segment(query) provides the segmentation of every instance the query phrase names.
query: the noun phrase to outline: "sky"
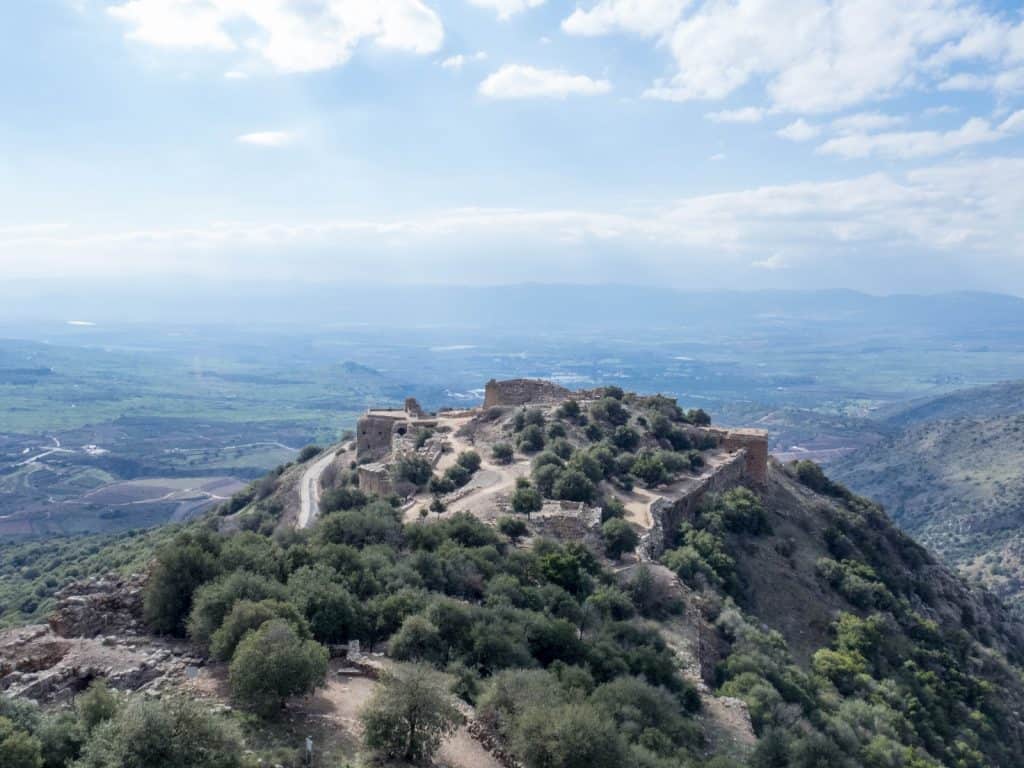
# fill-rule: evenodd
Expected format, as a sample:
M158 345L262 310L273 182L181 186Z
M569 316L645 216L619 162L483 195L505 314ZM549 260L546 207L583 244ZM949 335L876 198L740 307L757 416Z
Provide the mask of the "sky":
M541 282L654 284L684 289L849 288L880 293L980 289L1024 294L1024 10L1020 3L958 0L165 0L7 0L0 9L0 265L6 280L135 280L423 282L482 284Z

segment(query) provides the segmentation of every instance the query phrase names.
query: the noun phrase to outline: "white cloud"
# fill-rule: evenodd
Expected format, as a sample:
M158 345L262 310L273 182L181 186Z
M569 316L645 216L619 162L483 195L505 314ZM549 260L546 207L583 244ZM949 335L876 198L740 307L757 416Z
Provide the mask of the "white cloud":
M724 153L717 153L710 156L708 160L715 161L723 161L728 156Z
M483 51L478 51L473 54L457 54L442 60L441 65L443 68L456 71L460 71L466 63L473 62L483 61L488 58L487 53Z
M544 4L546 0L469 0L470 4L481 8L490 9L496 11L499 19L506 20L519 13L532 8L538 7Z
M800 118L781 129L775 132L780 137L795 142L803 142L808 141L816 137L821 133L821 127L813 125Z
M1024 110L1018 110L1012 114L1003 122L999 126L1000 131L1010 134L1020 132L1024 132Z
M720 123L757 123L761 121L765 115L765 110L757 107L746 107L737 109L706 113L705 117L713 122Z
M228 80L243 80L248 79L249 75L242 71L235 70L231 70L224 73L224 78Z
M479 92L486 97L494 99L565 98L571 94L596 95L608 93L611 89L611 83L606 80L596 80L584 75L571 74L561 70L547 70L525 65L506 65L488 77L479 85Z
M616 206L610 209L450 209L368 219L331 219L304 223L263 221L216 224L188 229L93 232L81 229L0 233L0 266L8 276L43 275L58 268L67 274L182 273L218 270L229 275L242 267L255 278L275 269L294 276L312 267L324 277L397 273L435 280L484 281L524 280L541 272L550 280L578 280L584 265L592 280L624 279L642 272L652 280L671 285L684 272L690 284L696 279L728 284L759 260L761 269L788 264L788 275L813 268L819 286L841 274L868 281L871 271L858 266L865 258L900 264L899 276L887 273L875 287L913 289L915 275L936 276L935 259L960 267L959 275L977 276L987 264L992 274L1011 275L1024 287L1024 158L996 157L934 166L897 174L876 173L838 181L795 183L689 197L641 207ZM481 250L516 258L478 260Z
M688 0L601 0L588 10L578 8L562 22L562 29L568 34L584 36L596 36L622 31L650 36L661 34L670 28L679 17Z
M295 137L294 133L283 131L265 131L244 134L237 137L237 141L241 143L255 146L270 147L281 147L290 144L294 141Z
M907 120L904 116L884 114L879 112L863 112L842 117L832 121L830 127L835 131L842 134L875 131L891 128L904 124Z
M1004 139L1022 120L1015 120L1022 113L1017 113L997 128L987 120L980 118L971 118L959 128L945 132L937 131L919 131L891 132L874 134L854 133L824 142L818 149L819 154L836 155L849 158L861 158L877 155L906 159L940 155L975 145L990 143Z
M109 14L128 25L127 37L158 47L240 53L248 51L264 59L277 70L288 72L306 72L328 69L346 64L359 42L370 41L381 47L421 54L433 53L440 49L445 34L439 16L421 0L331 0L327 3L300 3L289 0L130 0L108 7Z
M667 100L722 99L745 86L763 87L776 110L804 114L834 112L892 96L908 89L924 90L943 82L947 88L967 84L1006 91L1024 86L1024 75L1011 74L1018 47L1024 57L1024 32L1000 14L988 11L978 0L694 0L687 12L658 36L675 58L676 75L658 81L645 92L648 97ZM563 22L589 34L606 34L629 29L628 22L609 22L611 8L627 8L627 0L605 0L589 11L576 11ZM649 3L664 8L673 3Z
M781 253L775 253L768 257L752 262L751 266L758 269L773 271L788 269L790 265Z

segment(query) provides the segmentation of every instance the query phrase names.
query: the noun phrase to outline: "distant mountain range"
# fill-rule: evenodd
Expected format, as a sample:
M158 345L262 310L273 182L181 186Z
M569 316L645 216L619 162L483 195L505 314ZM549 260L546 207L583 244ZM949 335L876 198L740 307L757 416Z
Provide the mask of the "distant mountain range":
M380 327L454 327L552 331L690 327L726 335L755 328L783 332L797 330L814 335L825 328L854 335L885 333L944 333L967 339L976 333L988 338L1024 332L1024 298L977 292L918 295L874 296L847 290L731 292L681 291L651 286L542 284L488 286L322 283L294 284L240 282L97 283L93 285L13 282L0 289L0 321L72 320L81 323L130 322L211 322L298 323L374 325Z

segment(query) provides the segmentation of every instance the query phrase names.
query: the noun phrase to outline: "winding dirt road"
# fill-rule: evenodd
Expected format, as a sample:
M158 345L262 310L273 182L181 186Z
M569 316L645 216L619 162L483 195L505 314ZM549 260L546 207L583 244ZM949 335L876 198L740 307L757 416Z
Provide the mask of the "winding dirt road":
M300 481L300 505L297 528L302 529L308 528L320 513L320 478L327 467L335 458L335 452L339 446L332 446L324 451L304 472Z

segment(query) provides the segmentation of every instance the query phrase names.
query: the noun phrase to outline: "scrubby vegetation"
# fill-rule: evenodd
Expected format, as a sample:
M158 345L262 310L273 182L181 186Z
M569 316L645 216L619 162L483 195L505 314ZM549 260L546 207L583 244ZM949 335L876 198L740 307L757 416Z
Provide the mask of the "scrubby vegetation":
M54 597L61 588L75 581L112 572L131 573L143 569L159 543L174 537L177 526L167 526L145 532L130 532L115 534L57 538L19 543L5 542L0 549L0 628L44 621L54 608Z
M394 501L369 496L341 477L325 498L324 513L312 529L300 532L256 526L221 534L217 517L187 526L161 540L145 598L146 619L156 631L184 636L228 665L231 696L247 718L272 728L288 696L310 691L324 680L328 647L358 640L364 648L386 650L393 663L362 717L367 760L428 765L445 737L463 720L457 700L473 707L479 724L525 768L687 768L701 766L900 768L1016 766L1024 749L1024 693L1018 668L1024 657L1024 635L993 598L972 592L890 524L883 511L804 462L771 470L768 485L711 494L671 532L660 564L608 564L637 548L637 528L626 519L621 494L639 485L655 489L699 470L708 457L707 416L663 397L638 397L610 387L590 402L568 401L554 408L508 410L488 420L508 451L491 449L495 461L513 460L516 450L529 455L529 472L510 493L510 511L490 525L466 513L446 514L441 496L467 484L483 462L476 451L461 452L440 476L409 463L401 477L435 493L432 515L407 524ZM154 740L170 726L192 734L205 751L189 764L231 767L248 761L234 726L179 702L141 702L97 691L70 713L44 716L0 709L0 755L12 765L100 767L132 764L125 737L150 722ZM744 700L758 740L750 752L723 754L722 744L710 741L696 686L683 675L679 649L681 627L698 634L694 652L705 681L717 694ZM602 506L601 538L593 546L543 538L535 518L547 498ZM158 751L154 768L182 764Z
M715 607L708 612L727 651L716 673L721 693L745 699L760 741L752 759L753 766L1007 766L1017 764L1024 733L1016 711L1021 694L1016 672L994 652L993 628L980 630L973 617L972 597L961 584L959 593L940 595L920 569L932 563L926 552L890 526L880 509L827 479L817 467L802 463L789 469L797 481L836 500L835 506L821 505L814 512L826 524L820 543L829 554L818 559L815 568L822 589L833 590L848 607L837 614L825 644L813 653L809 667L797 666L785 636L768 629L745 608L754 600L754 591L738 565L756 551L751 545L772 535L771 516L760 499L743 488L710 499L678 533L678 546L665 554L663 561L687 583L707 595ZM953 607L960 620L943 624L930 617L947 613ZM1016 663L1021 649L1018 636L1008 661ZM1016 705L1006 701L1007 690L1012 690ZM777 542L784 555L793 551Z
M243 755L243 741L237 726L225 719L212 714L201 704L181 698L153 700L140 696L128 697L110 692L101 682L77 698L73 709L42 713L34 704L0 698L0 764L7 768L127 768L255 768L255 757Z

